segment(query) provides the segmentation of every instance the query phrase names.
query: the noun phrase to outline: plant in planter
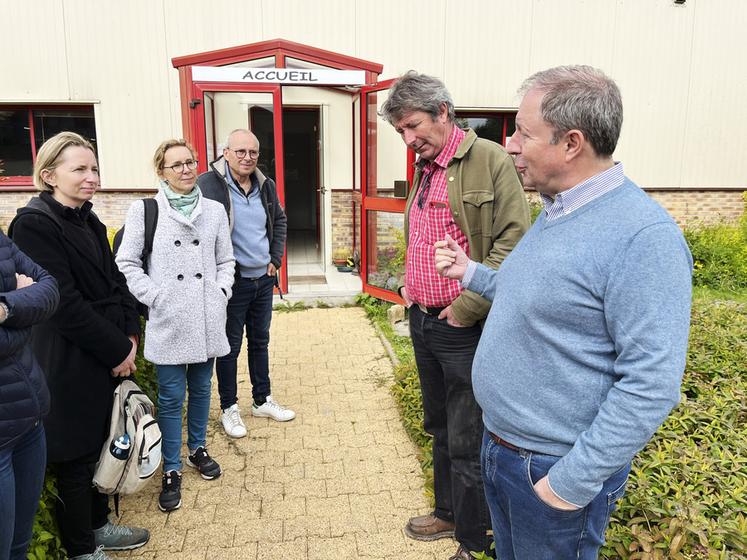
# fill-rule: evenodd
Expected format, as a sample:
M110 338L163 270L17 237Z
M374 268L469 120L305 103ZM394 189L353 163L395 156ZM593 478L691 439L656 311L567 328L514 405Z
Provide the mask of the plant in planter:
M350 248L339 247L333 250L332 259L334 264L339 267L343 266L347 266L347 262L349 258L351 258L352 254Z

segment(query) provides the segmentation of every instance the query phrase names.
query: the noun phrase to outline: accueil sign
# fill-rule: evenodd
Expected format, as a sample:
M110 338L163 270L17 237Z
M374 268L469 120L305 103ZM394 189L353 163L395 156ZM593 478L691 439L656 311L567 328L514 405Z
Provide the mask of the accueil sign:
M275 68L221 67L207 67L193 66L192 71L192 81L223 82L245 82L302 85L365 85L365 72L357 70L311 69Z

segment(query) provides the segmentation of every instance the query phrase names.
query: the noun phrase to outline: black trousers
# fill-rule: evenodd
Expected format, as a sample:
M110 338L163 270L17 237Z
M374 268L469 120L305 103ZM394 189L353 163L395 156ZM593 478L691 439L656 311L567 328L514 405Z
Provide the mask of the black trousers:
M487 542L488 513L480 470L480 451L483 429L482 412L474 397L471 379L472 362L481 333L480 325L461 328L449 326L446 320L439 320L437 316L424 313L415 305L410 308L409 325L420 381L423 400L425 431L433 436L433 456L435 507L434 514L441 519L456 522L455 539L466 548L476 552L486 550Z
M108 496L99 492L93 485L93 478L98 452L95 457L89 456L66 462L52 464L57 480L59 498L56 505L56 515L61 534L62 543L70 557L91 553L96 549L93 529L98 529L106 524L110 513Z

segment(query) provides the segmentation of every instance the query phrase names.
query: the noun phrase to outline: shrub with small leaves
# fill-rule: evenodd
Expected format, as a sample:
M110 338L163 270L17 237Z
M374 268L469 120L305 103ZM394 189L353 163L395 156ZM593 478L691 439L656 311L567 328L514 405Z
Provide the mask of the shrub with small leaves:
M63 551L54 513L57 496L55 475L48 471L46 477L33 528L32 539L27 552L27 560L60 560L67 557Z
M745 213L737 224L728 224L724 223L689 227L684 230L685 237L692 254L694 263L693 282L695 286L705 286L718 290L738 291L747 289L747 215Z

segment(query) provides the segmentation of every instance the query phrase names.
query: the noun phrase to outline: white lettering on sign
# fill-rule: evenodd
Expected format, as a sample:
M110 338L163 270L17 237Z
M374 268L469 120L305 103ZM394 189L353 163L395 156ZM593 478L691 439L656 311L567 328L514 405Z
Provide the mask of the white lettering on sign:
M192 71L192 81L273 83L284 84L309 85L365 85L365 71L353 70L268 68L216 67L209 67L193 66Z

